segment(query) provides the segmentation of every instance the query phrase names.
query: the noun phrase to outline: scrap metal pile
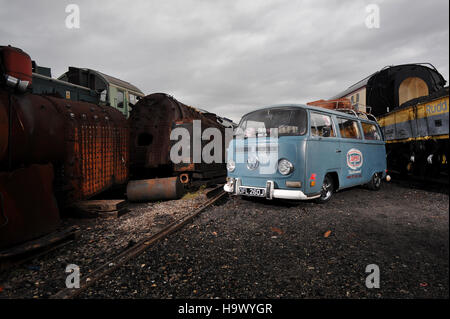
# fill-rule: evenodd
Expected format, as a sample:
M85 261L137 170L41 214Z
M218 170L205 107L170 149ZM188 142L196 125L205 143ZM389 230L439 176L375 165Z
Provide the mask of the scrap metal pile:
M177 125L191 126L194 119L200 120L204 130L212 126L223 130L226 125L221 123L222 119L212 114L204 113L187 106L164 94L151 94L136 104L129 119L114 107L67 99L44 94L32 94L33 81L32 62L30 56L20 49L9 46L0 46L0 250L53 232L60 224L60 210L114 187L125 187L129 179L129 168L131 163L134 180L127 190L133 200L154 200L178 198L183 194L184 185L190 185L192 181L215 178L225 178L225 162L208 164L203 163L174 165L170 162L169 154L171 143L170 132ZM167 179L153 179L163 176Z

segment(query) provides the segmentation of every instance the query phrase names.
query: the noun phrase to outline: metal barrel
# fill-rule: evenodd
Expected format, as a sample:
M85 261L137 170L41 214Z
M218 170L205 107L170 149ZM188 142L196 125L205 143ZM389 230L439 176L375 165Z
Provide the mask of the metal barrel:
M178 177L170 177L168 178L162 178L139 180L134 180L129 182L127 186L127 196L129 201L136 202L179 199L184 193L184 189Z

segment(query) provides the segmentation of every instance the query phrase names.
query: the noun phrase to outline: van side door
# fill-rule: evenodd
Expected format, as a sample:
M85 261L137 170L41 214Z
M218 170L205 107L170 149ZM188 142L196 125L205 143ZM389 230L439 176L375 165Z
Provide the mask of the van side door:
M306 153L305 182L306 182L305 189L307 194L312 194L319 193L325 176L327 172L334 171L338 172L341 160L341 155L339 152L339 141L334 123L330 114L314 111L309 111L309 135L307 140ZM315 179L315 185L311 187L311 181Z
M364 142L363 141L358 119L353 119L344 117L336 116L337 125L341 139L340 142L342 155L341 160L340 188L344 188L362 184L364 183L363 166L365 159L363 155Z
M376 173L385 172L386 166L386 156L385 143L382 136L380 128L374 123L366 122L361 119L361 127L363 132L364 138L364 148L363 153L365 162L363 168L363 175L368 183L371 179L373 174Z

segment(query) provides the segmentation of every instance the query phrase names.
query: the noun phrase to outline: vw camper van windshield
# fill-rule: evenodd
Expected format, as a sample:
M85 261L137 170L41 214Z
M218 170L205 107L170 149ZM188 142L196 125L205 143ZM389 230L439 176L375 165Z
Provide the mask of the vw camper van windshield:
M306 132L307 115L305 110L301 108L274 108L272 109L266 109L253 112L243 117L236 132L236 136L245 138L252 137L256 137L273 136L273 129L278 129L278 136L291 136L304 135Z

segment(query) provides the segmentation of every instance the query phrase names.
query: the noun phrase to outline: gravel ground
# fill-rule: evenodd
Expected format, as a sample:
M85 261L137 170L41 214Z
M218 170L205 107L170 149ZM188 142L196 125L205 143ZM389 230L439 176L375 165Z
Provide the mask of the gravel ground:
M67 226L76 225L80 227L81 236L74 241L61 248L27 263L0 273L0 298L46 298L65 287L65 279L67 275L64 270L68 264L77 264L80 268L82 274L91 271L103 264L132 244L148 236L157 232L172 222L190 213L206 200L205 190L201 190L193 194L188 194L179 200L149 203L130 203L128 207L130 211L118 218L112 219L95 218L87 219L73 219L69 218L63 219L63 225Z
M331 202L323 205L307 202L296 203L257 201L250 201L233 197L221 205L213 207L202 213L195 221L120 268L82 294L80 298L449 298L449 270L448 266L449 242L448 195L404 188L394 184L384 184L379 192L358 188L337 193ZM365 287L366 267L370 264L377 264L380 270L380 288L369 289Z

